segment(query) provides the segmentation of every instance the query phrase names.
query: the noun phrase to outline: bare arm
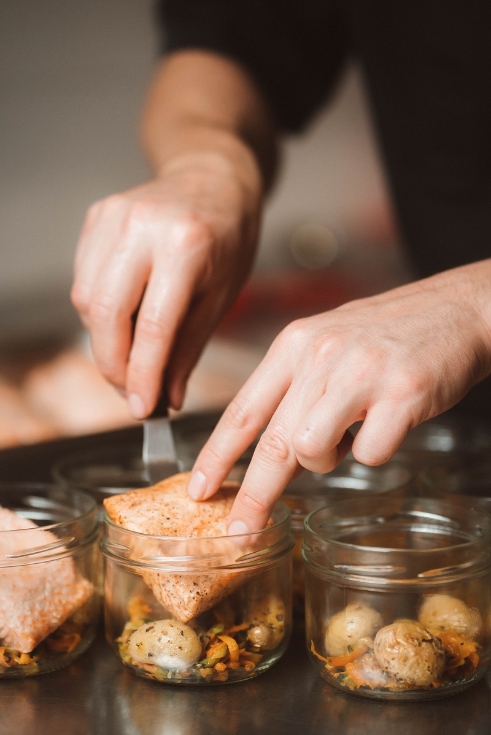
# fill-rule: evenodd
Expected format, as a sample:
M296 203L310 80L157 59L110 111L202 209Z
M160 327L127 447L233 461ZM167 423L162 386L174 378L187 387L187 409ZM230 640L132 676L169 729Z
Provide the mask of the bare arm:
M150 87L143 113L142 134L144 149L151 165L155 171L160 171L170 159L193 150L197 151L213 149L244 163L252 154L260 170L265 188L269 186L274 174L277 152L274 125L266 102L246 72L233 61L216 54L200 51L186 51L173 54L159 63Z
M144 148L156 175L150 182L95 203L89 210L78 244L72 299L91 335L94 357L105 377L127 396L130 411L136 419L150 414L157 400L165 371L171 405L177 408L182 404L187 380L212 330L236 297L249 272L254 257L264 192L273 177L276 154L274 126L266 104L254 83L239 65L218 55L199 51L185 51L173 54L158 65L150 88L142 122ZM134 334L130 317L140 308Z

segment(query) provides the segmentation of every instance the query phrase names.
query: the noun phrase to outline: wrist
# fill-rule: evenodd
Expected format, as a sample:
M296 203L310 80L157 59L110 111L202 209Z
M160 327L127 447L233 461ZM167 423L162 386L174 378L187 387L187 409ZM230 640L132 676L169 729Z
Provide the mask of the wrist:
M168 136L165 145L154 159L155 178L163 178L171 174L191 172L201 172L205 175L220 176L227 178L234 178L241 186L247 195L257 201L262 198L264 190L264 181L258 161L252 149L238 136L228 131L207 126L197 125L179 125L179 132Z

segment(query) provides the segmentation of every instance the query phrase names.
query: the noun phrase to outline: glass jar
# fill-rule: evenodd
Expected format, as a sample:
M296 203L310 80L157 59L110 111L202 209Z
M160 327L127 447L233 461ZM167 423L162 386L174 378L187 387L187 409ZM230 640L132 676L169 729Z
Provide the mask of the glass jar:
M438 463L443 464L447 462L454 465L489 454L491 450L491 426L485 422L467 419L452 413L445 413L433 419L428 420L411 430L396 454L395 458L404 462L414 471Z
M438 498L443 501L461 504L491 513L491 461L487 458L481 457L465 462L447 463L438 463L423 469L421 476L421 482L425 494L432 497Z
M481 512L435 500L391 497L382 502L375 498L349 501L316 511L305 520L304 554L306 566L306 638L310 658L322 677L338 688L364 697L410 700L446 696L467 688L484 674L490 659L491 517Z
M105 619L107 640L121 662L137 675L170 684L205 685L245 680L265 671L281 657L287 646L291 630L291 550L293 543L289 530L289 510L283 503L277 503L272 515L272 524L261 531L243 536L184 538L152 536L127 530L112 523L106 514L102 548L105 559Z
M3 483L0 487L0 678L24 677L56 670L67 665L85 651L95 637L100 606L100 595L96 589L99 532L96 505L92 498L79 491L42 484L28 483Z
M413 473L403 464L398 462L392 462L376 467L370 467L353 460L346 459L333 472L321 474L305 471L288 485L283 496L283 500L291 510L291 526L295 544L293 551L293 610L300 621L304 617L304 566L302 556L302 543L304 528L304 521L308 514L331 503L361 497L377 495L408 494L412 488Z

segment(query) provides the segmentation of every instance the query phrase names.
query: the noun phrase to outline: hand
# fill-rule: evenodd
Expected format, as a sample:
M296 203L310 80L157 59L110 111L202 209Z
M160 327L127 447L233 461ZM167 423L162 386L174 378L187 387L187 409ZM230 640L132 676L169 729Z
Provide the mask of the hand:
M388 460L397 450L411 428L451 407L461 399L472 386L491 373L490 285L491 261L482 261L380 295L353 302L330 312L292 323L277 338L262 362L224 413L218 425L197 459L188 492L196 499L204 499L213 494L242 453L265 426L231 513L229 529L230 533L244 533L264 528L275 502L299 467L322 473L332 470L351 447L356 460L368 465L378 465ZM356 421L364 422L353 441L347 429Z
M250 269L256 244L261 197L261 179L252 159L242 149L235 159L216 152L199 150L171 158L152 182L96 203L89 209L77 249L72 300L91 336L94 358L105 377L126 396L133 418L143 418L152 411L158 399L165 369L170 403L175 409L182 405L187 380L212 330L236 297ZM133 335L132 315L139 310Z

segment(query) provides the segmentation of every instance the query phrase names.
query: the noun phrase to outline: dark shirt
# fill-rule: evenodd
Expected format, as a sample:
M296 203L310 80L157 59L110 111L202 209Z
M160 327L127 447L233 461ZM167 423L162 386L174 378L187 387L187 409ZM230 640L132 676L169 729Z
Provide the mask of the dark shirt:
M242 63L269 101L281 131L299 132L328 99L348 58L357 58L363 72L403 243L417 272L421 277L491 256L491 2L485 0L273 0L167 0L158 7L164 33L163 49L169 51L186 48L201 48L224 54ZM491 418L491 387L489 379L467 402L471 411Z

